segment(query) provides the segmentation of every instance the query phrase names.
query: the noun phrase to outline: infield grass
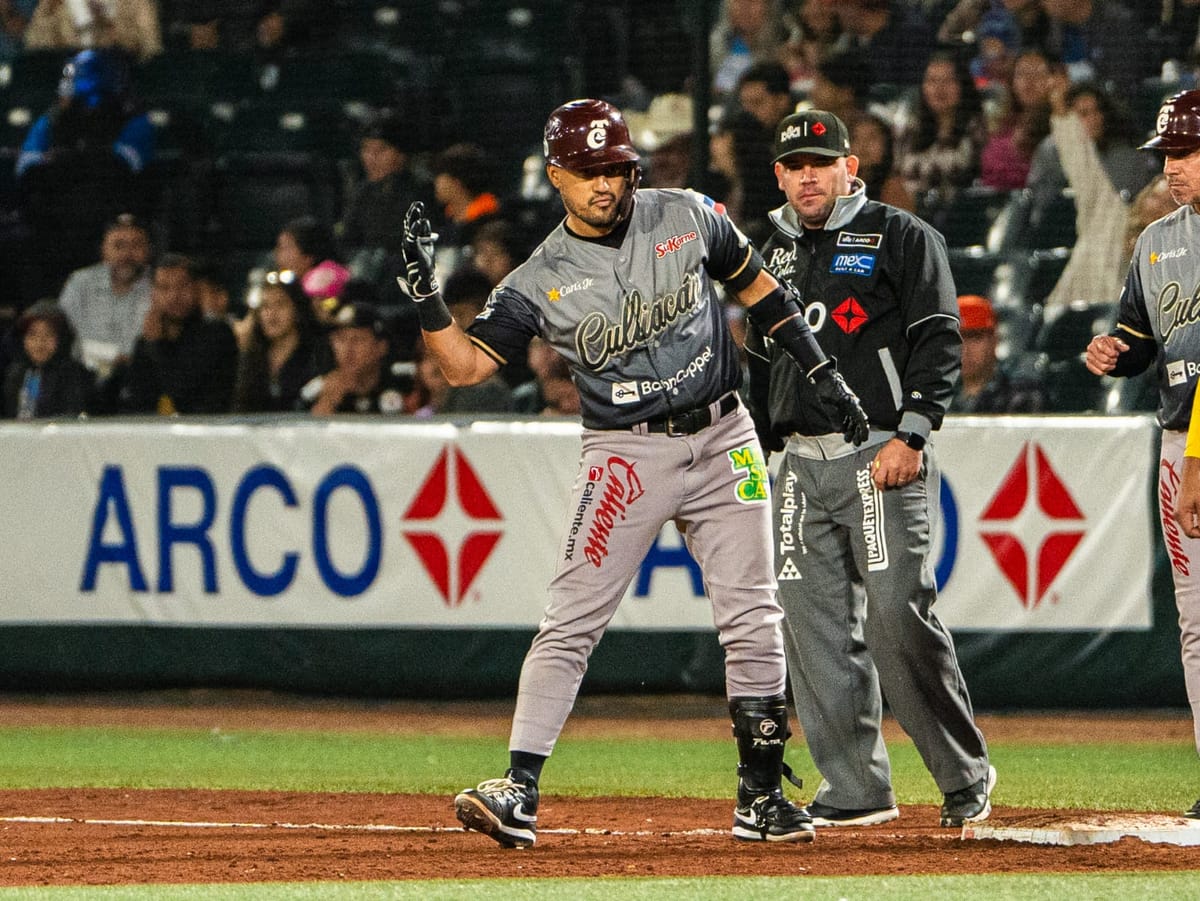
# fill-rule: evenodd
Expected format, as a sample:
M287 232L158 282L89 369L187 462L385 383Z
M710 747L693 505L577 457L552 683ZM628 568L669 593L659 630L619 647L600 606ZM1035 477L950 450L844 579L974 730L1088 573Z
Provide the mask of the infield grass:
M506 759L503 739L397 734L107 728L0 728L0 788L113 787L441 793L447 795L502 770ZM926 900L947 897L1063 901L1067 899L1200 898L1200 869L1192 872L982 876L594 879L397 882L22 888L0 890L0 899L50 898L54 901L184 899L199 901L304 899L423 899L515 897L525 901L589 901L603 899L706 899L738 901L761 898ZM992 758L1000 773L996 804L1028 807L1179 811L1191 804L1200 788L1195 751L1190 742L1052 744L993 741ZM560 745L543 781L556 795L656 795L723 798L730 794L734 759L731 741L572 738ZM934 804L941 797L909 741L889 742L899 803ZM802 743L789 750L789 760L799 774L813 778L814 770Z
M41 727L0 730L0 788L106 787L389 792L449 794L502 772L508 760L503 740L453 736L389 734ZM1191 805L1200 789L1200 772L1191 743L1023 744L992 742L991 757L1000 774L997 803L1025 807L1180 811ZM732 741L573 738L560 744L542 782L556 795L659 796L721 798L729 796L735 763ZM940 804L941 796L909 741L890 742L895 787L900 804ZM798 774L812 778L815 770L802 744L789 748L789 761Z

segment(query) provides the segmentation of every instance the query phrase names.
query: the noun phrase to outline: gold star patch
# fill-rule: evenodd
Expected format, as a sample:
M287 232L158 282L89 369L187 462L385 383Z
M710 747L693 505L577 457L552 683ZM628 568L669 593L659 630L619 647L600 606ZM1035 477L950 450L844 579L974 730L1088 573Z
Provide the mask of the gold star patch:
M551 288L547 293L549 301L554 302L558 302L561 298L561 294L558 288Z

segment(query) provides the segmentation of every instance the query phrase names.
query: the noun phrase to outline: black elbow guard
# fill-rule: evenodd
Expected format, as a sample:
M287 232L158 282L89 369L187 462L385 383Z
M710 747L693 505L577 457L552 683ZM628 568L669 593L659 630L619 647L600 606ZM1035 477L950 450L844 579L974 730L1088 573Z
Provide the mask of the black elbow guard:
M818 344L804 317L803 312L793 295L784 286L779 286L748 309L748 315L760 331L779 344L797 363L808 378L814 382L820 372L830 361Z
M763 269L764 265L763 259L757 248L750 244L742 266L734 275L722 280L724 286L735 294L740 292L750 285L758 276Z

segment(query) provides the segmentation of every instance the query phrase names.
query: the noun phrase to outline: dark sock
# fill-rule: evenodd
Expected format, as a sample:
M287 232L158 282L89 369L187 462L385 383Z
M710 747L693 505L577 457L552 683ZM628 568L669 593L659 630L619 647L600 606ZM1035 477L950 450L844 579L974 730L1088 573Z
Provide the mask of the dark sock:
M518 751L510 751L510 769L519 770L523 776L527 777L526 781L531 781L536 784L540 779L542 769L548 757L530 752Z

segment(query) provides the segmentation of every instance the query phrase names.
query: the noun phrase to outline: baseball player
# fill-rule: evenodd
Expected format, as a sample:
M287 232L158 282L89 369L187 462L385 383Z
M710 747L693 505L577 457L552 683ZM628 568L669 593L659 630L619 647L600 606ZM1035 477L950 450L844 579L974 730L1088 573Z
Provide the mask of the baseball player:
M1171 196L1180 207L1146 227L1138 238L1122 292L1116 326L1110 334L1092 337L1084 357L1089 370L1097 375L1130 376L1140 374L1152 364L1156 367L1160 398L1156 419L1162 428L1158 492L1161 526L1170 558L1181 633L1181 647L1186 689L1193 716L1196 747L1200 752L1200 539L1200 435L1194 410L1197 364L1200 359L1200 327L1197 323L1196 299L1200 294L1200 267L1195 260L1200 247L1200 89L1172 95L1162 106L1156 119L1156 134L1139 148L1163 153L1163 169ZM1200 820L1200 799L1185 814Z
M559 193L567 215L526 261L500 283L467 333L453 323L439 295L433 267L434 236L419 204L410 208L404 235L405 288L416 302L426 347L452 385L477 384L539 335L569 361L581 400L582 454L543 619L523 664L510 739L510 766L503 778L488 780L454 798L459 821L509 847L530 847L535 841L540 775L573 705L588 659L650 546L666 521L678 522L690 550L701 566L725 657L727 692L740 764L733 835L746 841L799 842L813 839L811 818L781 793L787 723L784 654L771 560L768 478L751 419L739 402L740 367L715 284L719 280L757 323L796 358L848 441L863 441L869 429L860 404L812 338L796 301L763 267L759 254L716 204L687 190L637 190L640 171L626 123L616 107L586 98L557 107L544 128L544 151L549 181Z
M899 817L881 728L882 694L944 794L940 825L957 826L988 817L995 778L949 635L936 616L931 537L939 500L939 473L929 434L940 425L961 367L957 300L944 240L937 231L906 211L867 199L844 123L829 111L813 110L784 117L776 129L774 173L788 202L770 214L776 230L762 251L770 272L798 287L820 345L842 367L874 426L862 448L846 444L789 357L752 322L747 338L752 408L767 450L785 450L774 491L780 605L785 611L785 642L797 712L814 762L823 778L809 809L816 826L873 825Z

